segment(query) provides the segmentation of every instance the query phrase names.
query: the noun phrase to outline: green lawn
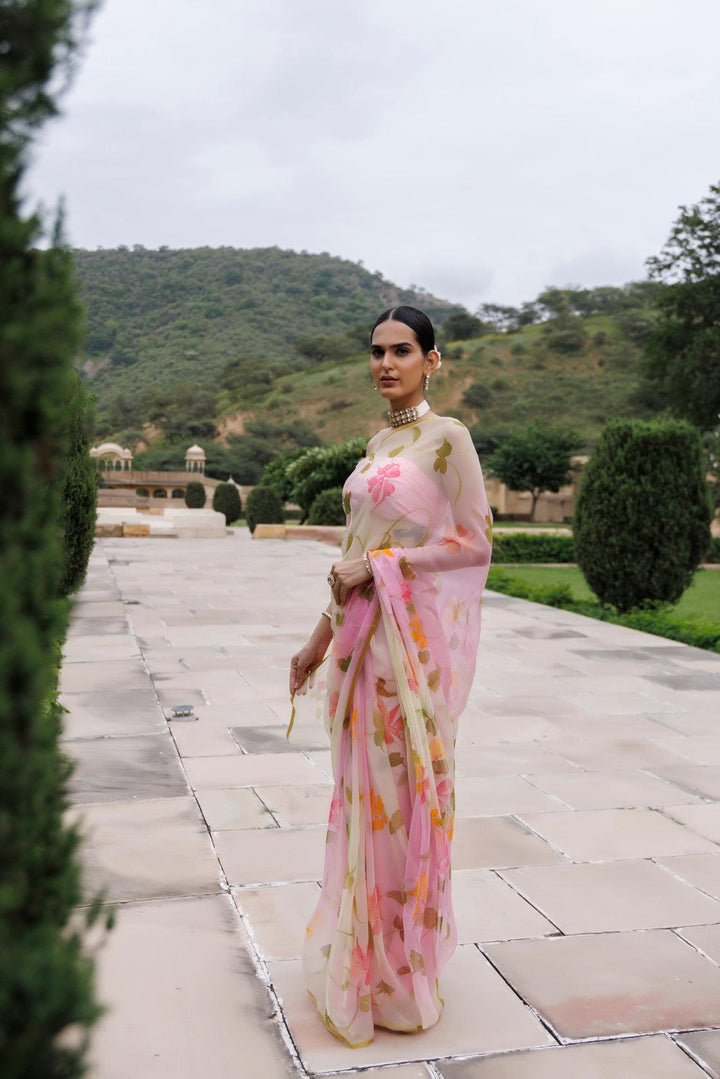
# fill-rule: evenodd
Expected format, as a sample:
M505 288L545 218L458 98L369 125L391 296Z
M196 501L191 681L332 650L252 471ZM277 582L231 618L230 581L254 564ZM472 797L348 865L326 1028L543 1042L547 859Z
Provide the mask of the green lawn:
M672 611L680 617L691 619L704 618L714 622L720 621L720 570L699 570L692 583ZM566 584L571 590L576 600L592 600L596 598L587 585L580 570L575 566L547 568L528 565L518 567L499 564L497 568L509 577L516 577L531 584Z

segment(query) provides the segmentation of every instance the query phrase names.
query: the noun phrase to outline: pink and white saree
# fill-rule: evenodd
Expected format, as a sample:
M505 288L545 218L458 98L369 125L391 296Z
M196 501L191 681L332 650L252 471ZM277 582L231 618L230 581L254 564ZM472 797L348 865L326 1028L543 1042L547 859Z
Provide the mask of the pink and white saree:
M326 721L331 738L334 785L329 821L321 898L307 928L304 962L307 986L328 1029L352 1047L372 1041L375 1025L407 1033L435 1024L443 1007L437 978L457 945L450 886L450 854L454 815L454 750L457 723L473 678L480 627L481 598L491 555L491 518L478 459L467 429L458 421L428 413L410 426L380 431L346 483L343 495L348 522L342 557L355 558L369 551L374 580L333 611L334 638L328 663Z

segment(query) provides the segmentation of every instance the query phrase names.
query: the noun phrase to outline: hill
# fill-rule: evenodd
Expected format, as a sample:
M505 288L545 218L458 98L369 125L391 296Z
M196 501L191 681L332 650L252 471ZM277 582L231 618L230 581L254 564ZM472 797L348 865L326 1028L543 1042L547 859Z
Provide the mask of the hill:
M183 382L217 390L225 366L245 359L246 383L256 375L259 385L268 385L267 376L299 369L313 360L299 350L296 343L319 337L340 335L359 325L366 329L383 308L403 302L421 306L439 321L458 308L427 293L402 289L360 265L328 255L268 248L241 250L231 248L169 249L150 250L139 247L73 252L81 297L87 309L87 333L82 369L98 398L100 423L114 428L140 424L149 418L150 398Z
M528 326L511 333L487 334L469 340L444 342L442 369L433 376L428 397L435 411L456 416L469 426L481 451L536 418L549 424L577 429L590 447L596 441L606 420L621 416L643 416L652 413L651 402L644 404L640 366L642 351L611 315L592 315L583 320L582 345L569 355L552 346L548 323ZM365 357L282 376L264 402L269 411L281 409L287 420L303 417L327 441L335 441L353 434L368 434L376 430L384 407L373 390ZM220 429L232 429L231 414L220 420Z
M424 308L435 321L444 358L443 369L433 376L429 397L434 409L466 421L481 453L533 419L578 430L590 449L605 422L616 416L648 416L655 404L651 386L644 385L640 369L642 344L654 323L652 283L640 282L617 288L548 290L519 309L486 305L476 318L460 307L420 290L404 290L357 264L322 254L266 249L147 250L138 248L75 252L76 268L87 313L86 351L79 362L98 400L97 434L148 452L137 462L147 467L180 467L188 442L201 441L208 452L208 473L225 478L230 471L240 482L253 483L278 450L372 433L382 421L383 403L372 389L368 368L368 328L381 309L403 301Z

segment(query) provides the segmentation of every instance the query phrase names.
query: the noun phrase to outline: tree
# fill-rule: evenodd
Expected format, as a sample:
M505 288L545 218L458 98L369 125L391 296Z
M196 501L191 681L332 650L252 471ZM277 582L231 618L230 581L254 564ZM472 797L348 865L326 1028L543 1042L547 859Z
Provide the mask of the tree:
M284 524L285 516L283 506L279 496L275 490L268 486L256 486L249 492L246 503L246 521L251 533L254 533L257 524Z
M466 340L480 336L488 331L489 327L478 318L464 311L459 311L452 314L442 324L443 337L448 341L459 340Z
M691 207L680 206L680 213L660 254L647 260L651 277L667 284L658 297L659 318L657 328L650 334L645 347L645 373L659 385L665 404L677 415L688 419L703 431L716 427L720 416L720 185L712 185L709 194Z
M484 383L478 382L474 382L464 391L463 398L463 402L472 407L478 409L486 408L492 400L493 396L491 389Z
M343 506L342 487L333 487L320 492L313 501L308 517L308 524L313 525L331 525L336 526L345 525L346 515Z
M185 495L185 503L188 508L204 508L206 501L206 493L204 485L199 481L194 480L188 482Z
M226 524L229 525L240 517L242 506L240 496L236 486L231 483L220 483L215 489L213 496L212 507L216 512L220 512L224 514L226 519Z
M74 1079L84 1074L88 1031L101 1010L94 1000L92 961L83 951L84 927L96 919L101 906L94 900L84 917L76 911L83 897L77 851L81 839L77 825L66 825L67 781L72 768L60 747L62 710L57 702L57 676L70 605L60 594L66 562L62 530L64 493L72 489L67 463L77 385L71 366L81 341L81 312L75 294L70 255L62 246L59 228L48 251L39 250L41 222L22 213L20 189L31 135L56 109L50 89L68 68L80 33L83 8L69 0L4 0L0 8L0 389L0 618L3 632L0 673L0 1045L3 1079Z
M580 435L571 430L547 427L534 420L523 432L508 436L494 452L487 458L486 465L492 475L496 476L511 489L530 492L532 496L531 520L534 520L537 499L543 491L557 492L569 479L572 453L582 447L583 441Z
M286 473L292 485L291 492L291 499L301 506L305 518L318 494L325 489L342 486L365 451L367 440L359 436L342 443L319 447L312 447L296 460L288 464Z
M92 405L81 379L73 372L73 385L67 420L69 442L63 463L61 483L62 514L60 520L64 549L64 569L61 584L61 595L68 595L77 590L84 580L95 536L97 496L97 471L95 463L89 454L92 419Z
M683 594L710 543L709 525L712 514L699 433L686 420L642 421L619 420L608 423L586 470L573 520L576 559L589 585L602 601L625 613L647 601L673 603Z

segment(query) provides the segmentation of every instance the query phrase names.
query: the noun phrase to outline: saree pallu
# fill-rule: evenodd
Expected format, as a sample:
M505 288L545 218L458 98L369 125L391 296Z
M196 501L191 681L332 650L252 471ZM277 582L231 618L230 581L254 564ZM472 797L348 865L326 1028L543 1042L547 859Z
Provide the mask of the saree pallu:
M354 590L335 617L336 627L327 677L327 719L330 732L335 783L330 811L321 898L306 931L304 962L307 987L328 1030L354 1048L372 1042L375 1025L408 1033L436 1023L443 1007L437 977L455 949L456 932L451 903L450 854L454 816L454 753L457 718L465 702L474 667L480 624L480 595L448 614L448 603L441 602L442 584L455 570L440 575L411 567L401 547L372 551L373 583Z

